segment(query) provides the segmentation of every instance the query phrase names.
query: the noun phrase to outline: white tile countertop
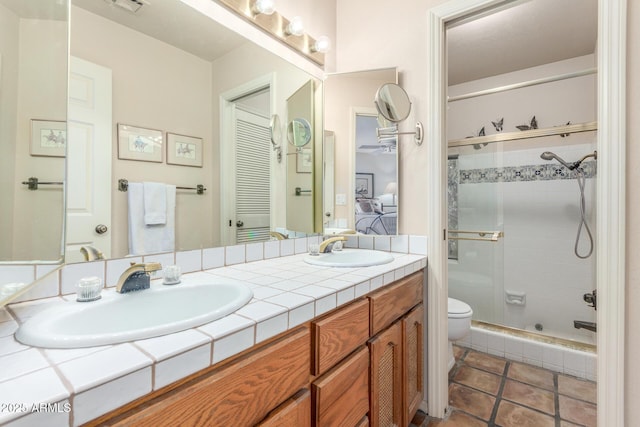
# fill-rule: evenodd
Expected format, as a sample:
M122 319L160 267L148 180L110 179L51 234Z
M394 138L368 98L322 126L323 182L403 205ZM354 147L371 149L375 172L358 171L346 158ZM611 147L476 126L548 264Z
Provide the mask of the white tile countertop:
M182 275L189 282L211 282L212 278L231 279L243 282L253 290L254 297L246 306L219 320L177 333L122 344L78 349L45 349L26 346L15 341L13 334L20 324L35 313L67 299L75 299L75 295L61 296L14 304L0 311L0 425L23 426L78 426L142 396L219 362L267 339L286 331L379 288L426 267L426 256L406 253L392 253L395 259L389 264L363 268L336 268L313 266L303 262L305 253L231 265ZM112 287L103 292L115 292Z

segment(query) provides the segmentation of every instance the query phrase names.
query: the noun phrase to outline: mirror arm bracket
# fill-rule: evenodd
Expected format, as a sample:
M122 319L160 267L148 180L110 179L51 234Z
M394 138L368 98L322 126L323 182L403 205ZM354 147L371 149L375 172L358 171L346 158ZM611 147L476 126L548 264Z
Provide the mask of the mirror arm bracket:
M385 128L377 128L376 132L379 143L381 139L402 135L414 135L414 140L417 146L422 145L424 138L424 129L422 123L418 121L415 126L415 131L411 132L398 132L397 128L393 129Z

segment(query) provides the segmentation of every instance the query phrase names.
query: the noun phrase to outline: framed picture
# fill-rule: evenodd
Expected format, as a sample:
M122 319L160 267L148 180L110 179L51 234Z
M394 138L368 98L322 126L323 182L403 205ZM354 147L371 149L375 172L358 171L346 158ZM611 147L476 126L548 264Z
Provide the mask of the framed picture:
M311 173L313 164L312 152L312 148L301 148L296 154L296 173Z
M373 197L374 193L373 181L374 175L373 173L356 173L355 192L355 196L360 198L364 197L369 198Z
M65 121L41 120L31 119L31 130L30 153L33 156L65 157L67 141L67 127Z
M202 138L188 136L170 133L167 133L167 164L182 165L184 166L203 167L202 143L203 144Z
M148 129L124 124L117 124L118 142L118 159L154 162L162 163L163 159L163 133L159 130Z

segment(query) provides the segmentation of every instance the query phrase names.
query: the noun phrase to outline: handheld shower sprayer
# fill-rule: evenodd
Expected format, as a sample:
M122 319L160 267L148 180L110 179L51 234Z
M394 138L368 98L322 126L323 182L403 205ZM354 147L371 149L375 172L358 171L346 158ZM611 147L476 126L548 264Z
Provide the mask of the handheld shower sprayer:
M575 174L580 190L580 201L579 205L581 217L575 241L574 252L579 259L586 259L592 254L594 247L593 237L586 220L585 196L584 193L585 182L586 178L583 170L578 168L586 159L592 157L597 160L597 151L595 151L586 155L576 162L568 163L553 152L545 151L539 156L545 160L556 160L564 166L570 171L575 170ZM587 233L589 240L589 250L585 255L581 255L578 250L578 246L583 226Z

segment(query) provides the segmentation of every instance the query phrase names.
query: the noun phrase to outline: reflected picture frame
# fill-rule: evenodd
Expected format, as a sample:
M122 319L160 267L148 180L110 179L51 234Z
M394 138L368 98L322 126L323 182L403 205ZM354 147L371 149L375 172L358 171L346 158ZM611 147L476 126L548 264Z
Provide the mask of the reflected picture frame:
M125 160L131 160L151 162L162 163L163 159L163 151L164 139L162 130L151 129L120 123L117 126L118 150L118 159Z
M196 167L203 167L203 140L202 138L178 134L167 132L167 155L166 159L167 164L176 165Z
M312 150L311 148L300 148L296 154L296 173L311 173L313 165Z
M358 198L372 198L374 194L374 173L356 173L355 188L355 196Z
M67 125L66 121L31 119L30 156L58 157L66 157L67 135Z

